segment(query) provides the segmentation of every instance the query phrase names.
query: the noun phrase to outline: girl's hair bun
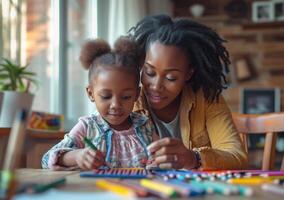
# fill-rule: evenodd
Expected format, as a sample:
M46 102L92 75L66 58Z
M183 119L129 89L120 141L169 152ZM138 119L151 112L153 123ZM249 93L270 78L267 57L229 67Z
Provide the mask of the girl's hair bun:
M94 60L100 56L107 53L111 52L111 49L109 45L105 40L101 39L96 39L94 40L87 40L83 45L81 49L80 55L79 59L81 63L85 69L89 69Z
M136 59L139 55L139 47L137 43L136 43L134 39L128 36L121 36L121 37L117 39L114 45L114 52L117 53L121 54L125 54L129 56L134 57Z

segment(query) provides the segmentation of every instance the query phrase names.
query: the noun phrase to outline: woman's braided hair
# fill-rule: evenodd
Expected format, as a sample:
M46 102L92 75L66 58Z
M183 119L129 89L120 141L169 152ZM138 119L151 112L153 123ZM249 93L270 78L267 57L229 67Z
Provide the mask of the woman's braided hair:
M168 15L157 15L146 17L129 30L129 34L133 37L139 45L142 51L140 61L144 63L146 53L151 43L158 41L162 44L175 46L184 50L187 54L190 62L191 68L193 68L195 73L189 82L195 92L200 88L202 88L207 101L211 102L218 98L223 89L225 89L227 83L225 73L229 72L228 66L230 65L229 53L223 45L224 40L214 31L209 27L188 19L182 19L172 20Z

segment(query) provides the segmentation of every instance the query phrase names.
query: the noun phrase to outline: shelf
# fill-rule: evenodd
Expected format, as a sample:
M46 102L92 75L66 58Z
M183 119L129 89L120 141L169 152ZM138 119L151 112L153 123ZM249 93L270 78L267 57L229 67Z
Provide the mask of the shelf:
M55 131L43 130L29 129L28 127L27 132L28 136L32 138L45 139L63 139L64 136L66 132L62 131ZM9 136L11 128L0 128L0 137L4 137Z
M280 28L284 28L284 21L275 21L273 22L268 22L254 23L250 22L252 23L243 23L242 26L244 30L259 29L271 29Z

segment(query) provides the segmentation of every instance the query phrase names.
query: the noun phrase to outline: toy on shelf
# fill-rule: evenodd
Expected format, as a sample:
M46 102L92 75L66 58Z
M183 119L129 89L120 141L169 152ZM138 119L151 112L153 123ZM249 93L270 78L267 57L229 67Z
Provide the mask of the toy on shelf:
M44 112L33 111L31 114L28 125L28 128L33 129L47 130L54 131L62 131L63 129L63 123L64 119L63 115L46 113Z

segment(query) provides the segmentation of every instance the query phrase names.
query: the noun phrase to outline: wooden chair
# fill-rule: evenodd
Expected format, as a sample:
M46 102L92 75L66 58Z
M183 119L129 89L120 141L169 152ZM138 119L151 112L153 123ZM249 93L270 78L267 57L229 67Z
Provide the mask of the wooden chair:
M272 170L274 166L275 156L276 140L278 132L284 132L284 112L279 113L259 114L248 114L232 113L233 120L239 133L241 134L241 138L244 143L246 151L248 151L248 147L247 138L248 134L256 134L265 133L265 141L263 157L262 164L262 170ZM283 158L281 168L284 171L284 155Z

